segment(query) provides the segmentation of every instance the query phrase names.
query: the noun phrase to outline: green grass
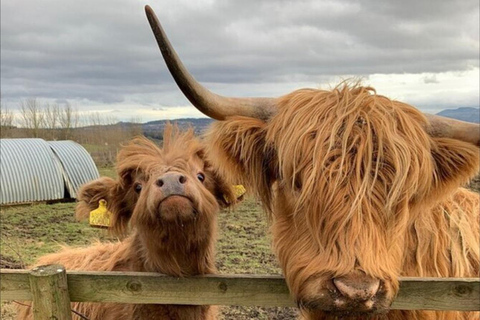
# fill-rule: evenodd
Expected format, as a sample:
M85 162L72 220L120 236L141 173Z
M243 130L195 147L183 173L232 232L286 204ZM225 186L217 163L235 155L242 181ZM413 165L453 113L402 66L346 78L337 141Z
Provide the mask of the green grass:
M96 152L105 150L105 145L99 144L87 144L85 143L81 145L91 154L92 152Z
M1 247L0 252L2 256L15 261L22 265L29 265L38 257L47 253L53 252L59 249L59 245L67 244L73 246L88 245L94 238L104 239L108 236L105 230L92 228L86 223L81 223L74 220L74 209L75 203L58 203L53 205L42 204L7 207L0 209L2 221L1 232Z
M217 243L217 266L220 274L281 274L281 270L271 249L271 244L266 216L262 211L260 205L255 201L250 199L243 202L233 211L222 211L219 216L219 240ZM259 308L234 306L222 308L222 319L295 319L297 314L295 308Z
M267 220L260 208L259 204L252 200L246 200L235 211L222 211L219 218L219 227L220 231L219 240L217 244L217 266L221 272L230 273L258 273L281 274L281 271L271 250L270 239L268 232Z
M100 176L108 176L106 177L116 178L117 176L116 172L114 168L115 167L99 167L98 169Z
M41 204L4 207L0 209L1 222L1 246L0 250L2 267L17 267L31 264L39 257L45 254L57 251L62 243L71 246L86 246L96 239L108 240L109 236L105 230L92 228L85 222L78 222L73 218L75 203L58 203L53 205ZM257 203L253 200L245 200L234 211L224 210L219 215L219 237L217 245L217 266L220 274L280 274L281 271L271 250L266 218ZM291 308L223 307L220 319L293 319L297 312ZM14 309L11 303L3 303L1 319L14 319ZM115 177L115 172L109 168L99 168L100 174Z

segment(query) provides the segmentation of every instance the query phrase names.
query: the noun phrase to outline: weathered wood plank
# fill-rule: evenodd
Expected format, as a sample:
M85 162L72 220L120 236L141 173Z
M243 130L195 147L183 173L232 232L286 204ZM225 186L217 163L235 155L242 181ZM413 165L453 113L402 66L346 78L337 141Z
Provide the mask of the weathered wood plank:
M161 276L157 274L118 275L106 274L93 277L73 272L68 274L68 281L71 292L71 300L76 301L86 301L95 296L95 301L141 303L190 304L197 305L210 304L219 305L294 306L288 290L282 277L270 276L215 276L180 278Z
M470 311L480 311L480 278L402 278L399 293L392 306L393 309L406 310L447 310Z
M35 320L50 320L54 319L59 320L71 320L71 308L67 282L67 276L64 267L60 265L50 265L46 266L38 266L31 270L29 277L33 303L33 314Z
M10 301L14 300L23 301L31 301L32 297L30 289L30 284L28 276L30 270L22 270L0 269L0 299L3 301Z
M193 304L241 305L248 306L277 306L281 307L294 306L283 278L279 276L259 275L214 275L202 277L177 278L151 273L127 272L101 272L69 271L67 277L70 296L71 301L136 303ZM480 311L480 278L402 278L400 291L391 309L408 310L457 310L461 311L474 310ZM1 270L2 300L32 300L29 296L29 287L21 277L28 277L28 272L24 271Z

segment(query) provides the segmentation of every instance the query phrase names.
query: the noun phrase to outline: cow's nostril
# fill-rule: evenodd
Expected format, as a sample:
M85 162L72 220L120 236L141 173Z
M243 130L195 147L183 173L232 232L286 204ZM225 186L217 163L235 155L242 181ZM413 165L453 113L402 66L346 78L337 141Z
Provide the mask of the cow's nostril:
M377 293L380 287L380 280L372 278L363 277L359 279L355 279L347 276L348 277L342 277L334 278L333 281L334 285L343 296L352 300L361 301L366 301L374 297Z
M156 183L156 184L158 187L162 187L164 184L164 183L163 179L158 179Z
M183 184L186 182L186 177L184 175L180 175L179 177L179 181L182 185Z

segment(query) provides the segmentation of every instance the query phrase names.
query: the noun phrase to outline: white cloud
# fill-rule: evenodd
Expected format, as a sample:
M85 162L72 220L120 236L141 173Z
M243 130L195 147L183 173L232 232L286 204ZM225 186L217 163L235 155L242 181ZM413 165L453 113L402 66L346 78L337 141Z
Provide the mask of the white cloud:
M480 80L479 67L464 71L453 71L431 74L433 73L383 75L379 74L371 75L366 82L376 88L378 93L413 105L426 112L436 113L446 108L455 108L463 106L477 107L480 99L479 90L480 87L479 78ZM426 78L430 79L434 77L436 82L425 82Z

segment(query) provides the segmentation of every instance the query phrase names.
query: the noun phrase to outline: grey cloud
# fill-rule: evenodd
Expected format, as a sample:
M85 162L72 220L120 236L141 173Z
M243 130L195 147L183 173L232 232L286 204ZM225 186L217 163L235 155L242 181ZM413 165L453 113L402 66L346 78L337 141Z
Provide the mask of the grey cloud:
M64 105L68 103L68 100L62 99L57 99L53 102L57 103L55 104Z
M424 83L428 84L431 83L439 83L439 81L438 81L436 76L434 75L430 75L432 76L428 76L424 77Z
M317 83L331 76L347 74L366 76L373 73L408 73L441 72L478 67L479 35L479 5L477 0L454 1L355 1L351 0L331 1L219 1L197 2L161 0L152 3L172 42L185 63L197 79L211 86L226 83L234 88L239 84L251 83L255 90L266 83L299 81ZM28 96L67 100L85 100L104 103L115 103L124 101L133 95L159 93L163 96L162 105L177 105L186 103L166 70L144 15L143 4L133 0L83 1L65 0L61 1L5 0L2 4L1 86L3 99L14 101ZM244 85L238 95L251 95Z

